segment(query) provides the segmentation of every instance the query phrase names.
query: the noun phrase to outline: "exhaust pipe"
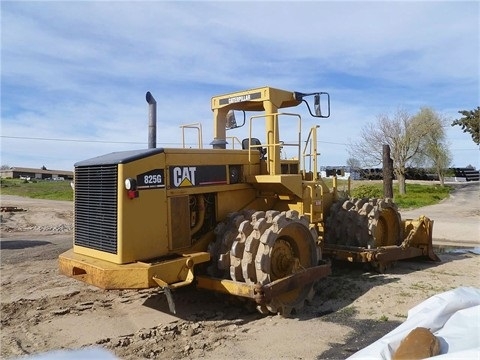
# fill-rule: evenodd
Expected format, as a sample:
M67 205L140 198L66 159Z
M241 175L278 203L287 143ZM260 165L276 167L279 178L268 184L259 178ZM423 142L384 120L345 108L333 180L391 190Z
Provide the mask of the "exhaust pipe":
M149 105L149 109L148 142L148 148L156 148L156 128L157 118L156 101L152 94L148 91L146 94L146 100Z

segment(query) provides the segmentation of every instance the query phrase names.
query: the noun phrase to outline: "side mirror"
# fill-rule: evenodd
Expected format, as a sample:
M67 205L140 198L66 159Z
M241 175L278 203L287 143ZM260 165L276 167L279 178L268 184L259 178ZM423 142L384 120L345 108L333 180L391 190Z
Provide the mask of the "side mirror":
M328 118L330 115L330 96L328 92L306 93L294 92L294 98L298 101L303 101L307 106L309 112L312 117ZM312 112L309 102L304 98L314 95L314 114ZM322 106L324 110L324 113L322 113Z
M321 117L322 113L321 115L320 97L320 95L319 94L315 94L314 99L314 107L316 116L317 116Z
M235 115L233 110L229 110L226 117L226 123L225 127L228 131L228 129L233 129L237 127L238 127L236 121Z
M237 128L242 127L245 123L246 119L246 115L244 111L242 111L243 113L243 123L240 125L237 124L234 110L229 110L226 117L226 121L225 126L226 130L234 129Z
M314 107L315 115L311 115L313 116L323 118L328 118L330 115L330 97L329 93L324 92L314 93ZM322 113L322 109L323 107L323 111Z

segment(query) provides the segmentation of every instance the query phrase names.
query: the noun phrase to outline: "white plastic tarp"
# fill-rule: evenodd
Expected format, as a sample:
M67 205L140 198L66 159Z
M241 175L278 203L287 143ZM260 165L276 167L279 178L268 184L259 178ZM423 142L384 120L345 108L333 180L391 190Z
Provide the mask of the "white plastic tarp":
M33 355L26 357L20 357L14 360L118 360L118 358L112 353L102 348L98 347L92 347L90 348L84 348L76 350L64 350L52 351L40 354Z
M381 359L390 360L403 339L416 327L426 327L440 340L440 355L429 359L475 359L480 360L480 289L469 287L462 287L433 296L408 311L407 320L395 329L372 344L352 355L349 359Z

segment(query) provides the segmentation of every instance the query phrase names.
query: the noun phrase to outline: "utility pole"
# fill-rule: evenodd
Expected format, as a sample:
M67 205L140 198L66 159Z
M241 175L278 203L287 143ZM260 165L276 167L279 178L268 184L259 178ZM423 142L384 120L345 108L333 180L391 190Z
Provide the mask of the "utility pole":
M393 198L393 161L390 157L390 149L389 145L384 144L383 147L383 188L384 198Z

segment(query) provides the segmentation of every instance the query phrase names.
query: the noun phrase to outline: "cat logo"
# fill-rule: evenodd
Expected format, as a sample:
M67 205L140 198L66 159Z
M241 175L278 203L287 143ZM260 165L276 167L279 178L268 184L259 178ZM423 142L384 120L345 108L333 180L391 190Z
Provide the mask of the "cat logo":
M173 183L175 187L194 186L196 185L195 180L196 167L174 167L173 170L173 175L172 177Z
M169 176L170 180L169 183L171 188L216 185L227 184L227 169L225 165L207 165L191 166L187 165L181 166L173 166L169 166Z

